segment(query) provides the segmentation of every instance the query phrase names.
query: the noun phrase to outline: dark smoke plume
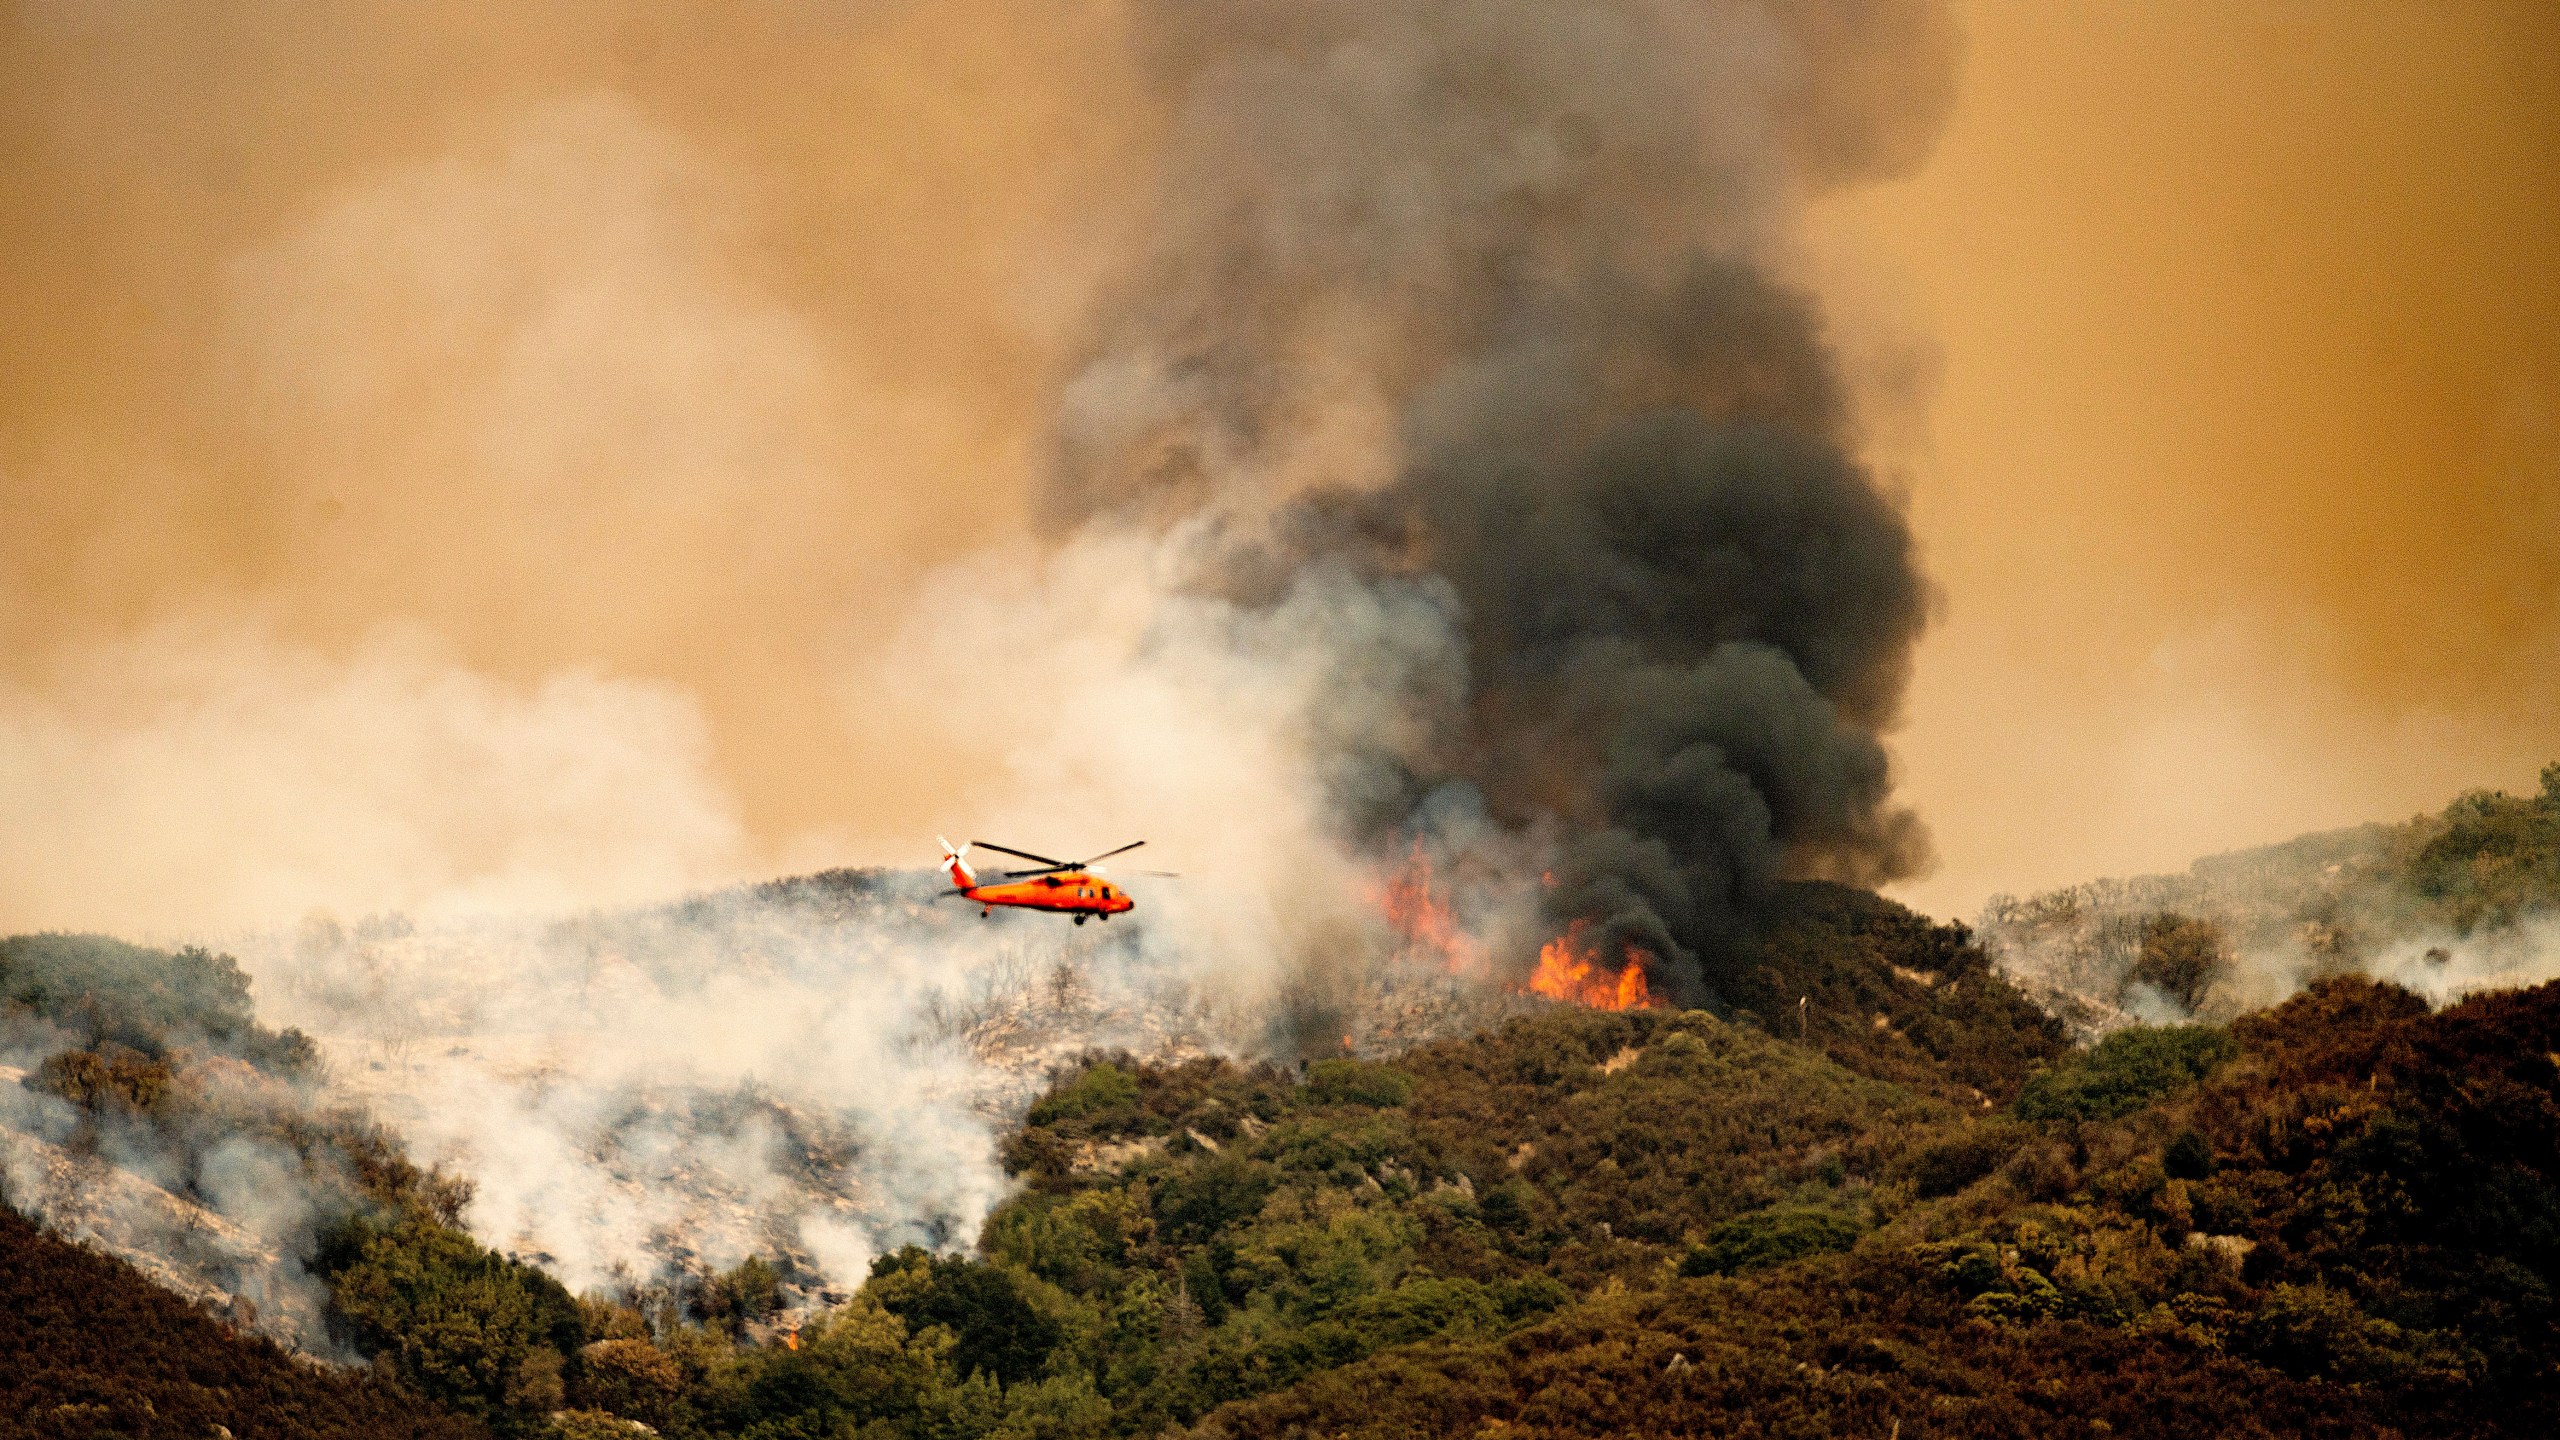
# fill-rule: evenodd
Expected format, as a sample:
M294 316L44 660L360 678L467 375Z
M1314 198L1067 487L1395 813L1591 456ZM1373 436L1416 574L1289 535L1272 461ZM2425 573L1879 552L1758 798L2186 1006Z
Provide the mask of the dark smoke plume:
M1917 820L1895 804L1880 732L1891 723L1930 600L1902 514L1855 458L1853 418L1813 306L1772 274L1792 205L1810 189L1888 172L1917 159L1944 113L1955 49L1948 20L1931 0L1554 4L1402 2L1141 6L1142 44L1173 128L1155 252L1105 308L1061 424L1057 488L1064 504L1189 536L1197 586L1251 606L1308 585L1441 583L1454 596L1465 672L1455 693L1411 698L1438 721L1428 746L1347 743L1341 811L1354 837L1384 848L1451 803L1552 845L1548 918L1597 921L1612 957L1639 949L1682 999L1712 995L1714 962L1780 878L1812 874L1872 883L1910 874L1926 857Z

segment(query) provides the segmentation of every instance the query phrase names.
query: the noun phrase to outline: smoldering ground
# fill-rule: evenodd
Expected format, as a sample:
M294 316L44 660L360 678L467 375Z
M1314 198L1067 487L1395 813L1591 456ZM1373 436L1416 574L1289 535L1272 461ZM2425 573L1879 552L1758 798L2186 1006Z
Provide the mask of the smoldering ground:
M614 1288L766 1257L806 1286L858 1284L871 1257L901 1244L964 1244L1006 1187L995 1153L998 1131L1037 1094L1048 1066L1091 1045L1178 1054L1233 1041L1212 1029L1204 1005L1130 936L1094 936L1072 947L938 903L925 874L840 873L789 886L725 892L662 907L534 921L309 923L245 948L272 1010L319 1035L332 1058L332 1091L364 1102L400 1130L414 1153L472 1181L465 1220L486 1243L540 1262L576 1288Z

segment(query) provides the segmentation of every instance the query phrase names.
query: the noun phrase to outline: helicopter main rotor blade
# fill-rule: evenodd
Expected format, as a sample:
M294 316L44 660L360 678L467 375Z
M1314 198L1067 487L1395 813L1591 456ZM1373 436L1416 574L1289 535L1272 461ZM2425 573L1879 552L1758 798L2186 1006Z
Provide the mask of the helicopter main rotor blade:
M1039 875L1060 873L1080 868L1076 866L1060 864L1034 869L1003 872L1004 877L1010 879L1030 877Z
M1148 842L1140 840L1089 858L1077 863L1082 866L1090 866L1099 861L1139 848Z
M1072 863L979 840L970 842L975 846L1032 861L1053 869L1075 868Z

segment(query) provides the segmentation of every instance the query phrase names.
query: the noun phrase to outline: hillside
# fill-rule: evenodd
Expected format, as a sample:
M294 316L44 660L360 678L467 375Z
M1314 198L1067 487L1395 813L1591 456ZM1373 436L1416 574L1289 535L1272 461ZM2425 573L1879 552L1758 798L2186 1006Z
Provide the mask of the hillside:
M1975 1120L1921 1134L1850 1217L1865 1233L1787 1223L1775 1207L1713 1231L1676 1268L1660 1265L1513 1334L1437 1338L1210 1411L1200 1435L1261 1435L1806 1433L2232 1435L2550 1433L2560 1348L2550 1288L2560 1269L2560 1112L2552 1102L2560 988L2482 998L2433 1017L2402 992L2341 979L2231 1032L2137 1032L2064 1068L2023 1118ZM2182 1048L2212 1069L2200 1085L2161 1052Z
M2559 1419L2560 987L2480 997L2438 1014L2392 987L2341 978L2235 1028L2132 1029L2029 1079L2012 1106L1988 1115L1850 1072L1789 1041L1699 1013L1557 1011L1386 1062L1319 1061L1298 1070L1092 1057L1044 1097L1008 1153L1026 1188L997 1212L973 1257L884 1256L859 1295L782 1346L733 1346L720 1324L600 1307L621 1372L658 1377L622 1404L669 1434L1372 1435L1550 1434L2279 1435L2546 1433Z
M2397 824L2369 824L2198 860L2184 873L2091 881L2028 898L1994 896L1986 905L1977 928L2002 969L2085 1038L2135 1019L2221 1018L2276 1003L2314 979L2346 973L2388 979L2441 1001L2479 989L2535 984L2560 975L2560 762L2544 768L2538 793L2468 792L2442 810Z
M254 1016L247 980L230 957L192 948L167 953L100 936L47 934L0 939L0 1062L0 1101L0 1198L77 1241L126 1261L187 1299L210 1304L290 1345L318 1349L324 1341L323 1293L306 1272L311 1235L337 1218L373 1205L406 1200L456 1211L470 1190L409 1163L401 1139L325 1090L315 1045L297 1030L271 1031Z
M206 1067L235 1064L298 1096L304 1048L255 1024L229 962L56 937L2 946L20 1049L54 1047L17 1088L72 1157L150 1142L178 1161L172 1204L216 1175L226 1127L261 1123L338 1197L275 1269L304 1279L335 1342L393 1384L428 1400L411 1423L576 1440L649 1426L670 1437L1542 1434L2279 1435L2550 1433L2560 1407L2560 986L2482 994L2437 1011L2406 989L2340 974L2231 1023L2123 1027L2077 1052L1966 932L1837 885L1790 886L1757 940L1718 977L1725 1011L1605 1011L1509 1001L1510 1020L1400 1048L1372 1028L1360 1056L1281 1064L1096 1050L1063 1062L1002 1141L1010 1190L968 1247L882 1253L861 1284L827 1294L790 1251L633 1277L575 1298L544 1270L492 1252L459 1226L468 1187L414 1167L357 1115L210 1104ZM119 1394L121 1351L84 1350L140 1303L174 1307L156 1377L282 1358L157 1291L149 1302L50 1280L47 1333L0 1332L0 1353L55 1395ZM45 1248L41 1265L125 1269L44 1238L11 1216L13 1245ZM193 1391L139 1392L160 1410L190 1416ZM1430 991L1395 990L1388 1007L1429 1017Z
M221 1434L289 1440L470 1440L487 1432L395 1390L364 1371L319 1366L293 1357L272 1342L218 1322L117 1261L68 1245L0 1205L0 1437L167 1437L194 1440Z

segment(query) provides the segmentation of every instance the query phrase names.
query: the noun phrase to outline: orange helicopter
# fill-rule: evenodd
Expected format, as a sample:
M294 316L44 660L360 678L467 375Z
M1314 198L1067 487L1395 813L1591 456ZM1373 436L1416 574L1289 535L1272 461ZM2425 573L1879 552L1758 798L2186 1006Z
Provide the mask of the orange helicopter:
M1077 925L1134 909L1134 900L1107 880L1098 862L1141 847L1146 841L1133 842L1085 860L1067 862L978 840L957 849L939 837L944 853L943 870L956 888L945 894L980 903L984 919L998 906L1036 909L1072 915ZM965 858L966 850L975 847L1036 862L1039 868L1004 872L1006 883L981 885ZM1174 872L1138 871L1130 873L1166 878L1178 878Z

